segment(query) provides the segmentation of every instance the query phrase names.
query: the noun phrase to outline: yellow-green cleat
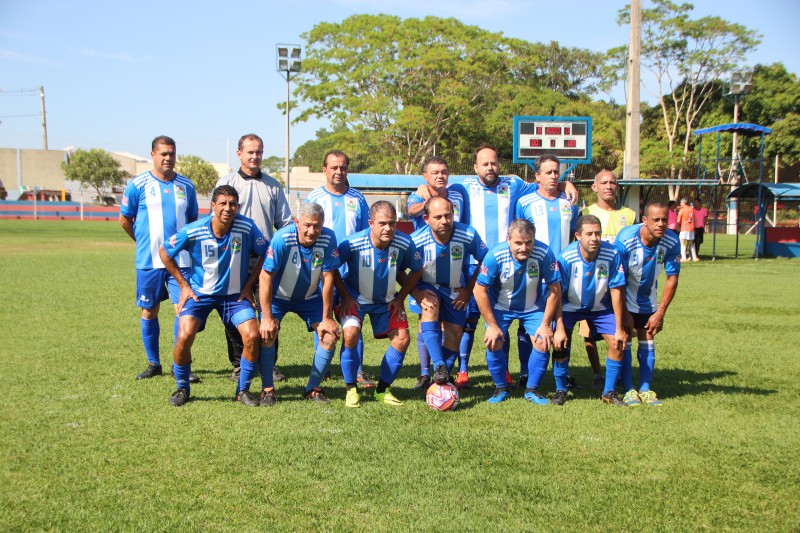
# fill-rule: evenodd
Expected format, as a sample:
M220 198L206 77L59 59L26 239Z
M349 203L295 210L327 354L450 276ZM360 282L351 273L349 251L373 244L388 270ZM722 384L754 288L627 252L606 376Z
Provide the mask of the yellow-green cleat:
M397 398L387 389L384 393L375 393L375 399L378 401L388 405L397 406L401 406L405 404Z
M655 391L649 390L647 391L643 391L639 392L639 396L642 402L648 405L653 406L659 406L663 405L656 395Z
M351 408L360 408L361 406L360 400L361 398L356 387L353 387L347 390L345 402L345 406Z
M623 401L626 406L633 407L641 405L641 400L639 395L635 389L630 389L623 397Z

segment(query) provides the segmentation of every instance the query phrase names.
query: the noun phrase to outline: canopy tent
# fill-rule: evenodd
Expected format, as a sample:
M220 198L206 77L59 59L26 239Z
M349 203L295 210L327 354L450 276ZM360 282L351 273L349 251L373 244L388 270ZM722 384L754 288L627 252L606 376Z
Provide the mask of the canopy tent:
M761 188L761 193L766 201L772 202L773 201L787 200L800 201L800 184L796 183L766 183L762 184L756 183L749 183L736 188L727 195L727 199L736 198L758 198L759 188Z

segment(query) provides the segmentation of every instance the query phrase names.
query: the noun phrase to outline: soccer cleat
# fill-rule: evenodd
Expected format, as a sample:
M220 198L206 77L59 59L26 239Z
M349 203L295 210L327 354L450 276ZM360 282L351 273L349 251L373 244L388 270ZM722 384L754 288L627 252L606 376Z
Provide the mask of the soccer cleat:
M527 390L525 393L523 398L527 401L540 405L548 405L550 402L537 390Z
M464 389L471 389L472 385L469 382L469 376L466 371L462 371L457 373L454 384L459 390L463 388Z
M193 372L190 372L189 377L189 383L194 384L202 382L198 375Z
M277 402L277 399L273 388L268 390L262 390L258 401L260 406L264 406L269 407L273 405Z
M653 406L661 406L662 402L658 398L655 392L656 391L648 390L639 392L639 396L642 402L648 405Z
M602 396L602 401L611 405L619 407L625 407L626 405L622 398L621 399L619 395L616 391L612 391Z
M593 379L593 389L596 390L602 391L604 389L605 383L605 377L601 374L596 374Z
M641 399L639 395L635 389L630 389L623 397L623 401L626 406L633 407L641 405Z
M182 406L188 402L190 394L188 389L177 389L172 395L169 400L169 403L174 406L178 407Z
M275 365L273 368L273 378L274 382L280 382L285 380L286 379L284 374L280 372L279 368Z
M260 400L249 391L240 391L236 397L236 401L240 402L246 406L251 407L258 407L260 404Z
M357 375L357 384L363 388L375 388L376 384L370 375L364 372L359 372Z
M506 384L510 387L514 387L515 385L515 383L509 371L507 369L506 374Z
M388 405L395 406L401 406L405 404L393 395L389 389L388 389L382 393L375 393L375 400Z
M440 365L435 368L433 376L433 381L440 385L446 383L449 377L448 372L445 365Z
M314 388L306 394L305 399L318 403L325 404L330 404L331 400L326 397L323 390L320 388Z
M427 389L431 383L431 377L428 375L420 375L414 387L415 388L420 389L418 388L423 388Z
M567 391L560 390L551 396L550 401L553 405L561 406L565 404L567 400Z
M518 380L517 385L518 388L523 389L527 388L528 375L526 374L521 374Z
M239 382L240 374L240 367L235 367L231 375L231 381L238 383Z
M577 384L575 380L571 375L567 375L566 381L567 389L581 389L581 387Z
M136 380L148 379L158 375L162 375L163 371L162 370L162 366L150 363L147 369L140 373L136 376Z
M357 387L353 387L348 389L346 393L345 406L351 408L361 408L360 398L360 394L358 392Z
M498 388L494 393L487 401L487 403L494 404L500 403L506 400L510 397L510 394L506 388Z

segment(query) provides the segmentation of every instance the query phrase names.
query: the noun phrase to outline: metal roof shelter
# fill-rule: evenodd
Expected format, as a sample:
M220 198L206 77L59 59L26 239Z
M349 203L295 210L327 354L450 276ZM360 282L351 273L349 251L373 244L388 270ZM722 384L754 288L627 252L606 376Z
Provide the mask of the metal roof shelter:
M757 212L765 215L767 211L767 204L776 201L787 201L800 202L800 184L796 183L748 183L733 190L727 196L728 200L733 199L758 198L758 204ZM764 227L758 229L764 233L758 236L757 247L760 243L760 253L773 256L788 257L800 257L800 228L792 228L780 227L768 228Z

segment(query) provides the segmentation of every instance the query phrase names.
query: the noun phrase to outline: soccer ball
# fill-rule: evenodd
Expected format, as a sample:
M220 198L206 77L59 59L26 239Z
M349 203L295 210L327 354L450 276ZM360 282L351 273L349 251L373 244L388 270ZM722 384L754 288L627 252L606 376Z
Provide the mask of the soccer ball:
M426 403L431 409L439 411L445 411L454 410L459 403L460 399L458 389L451 383L438 384L434 382L428 389L426 393Z

